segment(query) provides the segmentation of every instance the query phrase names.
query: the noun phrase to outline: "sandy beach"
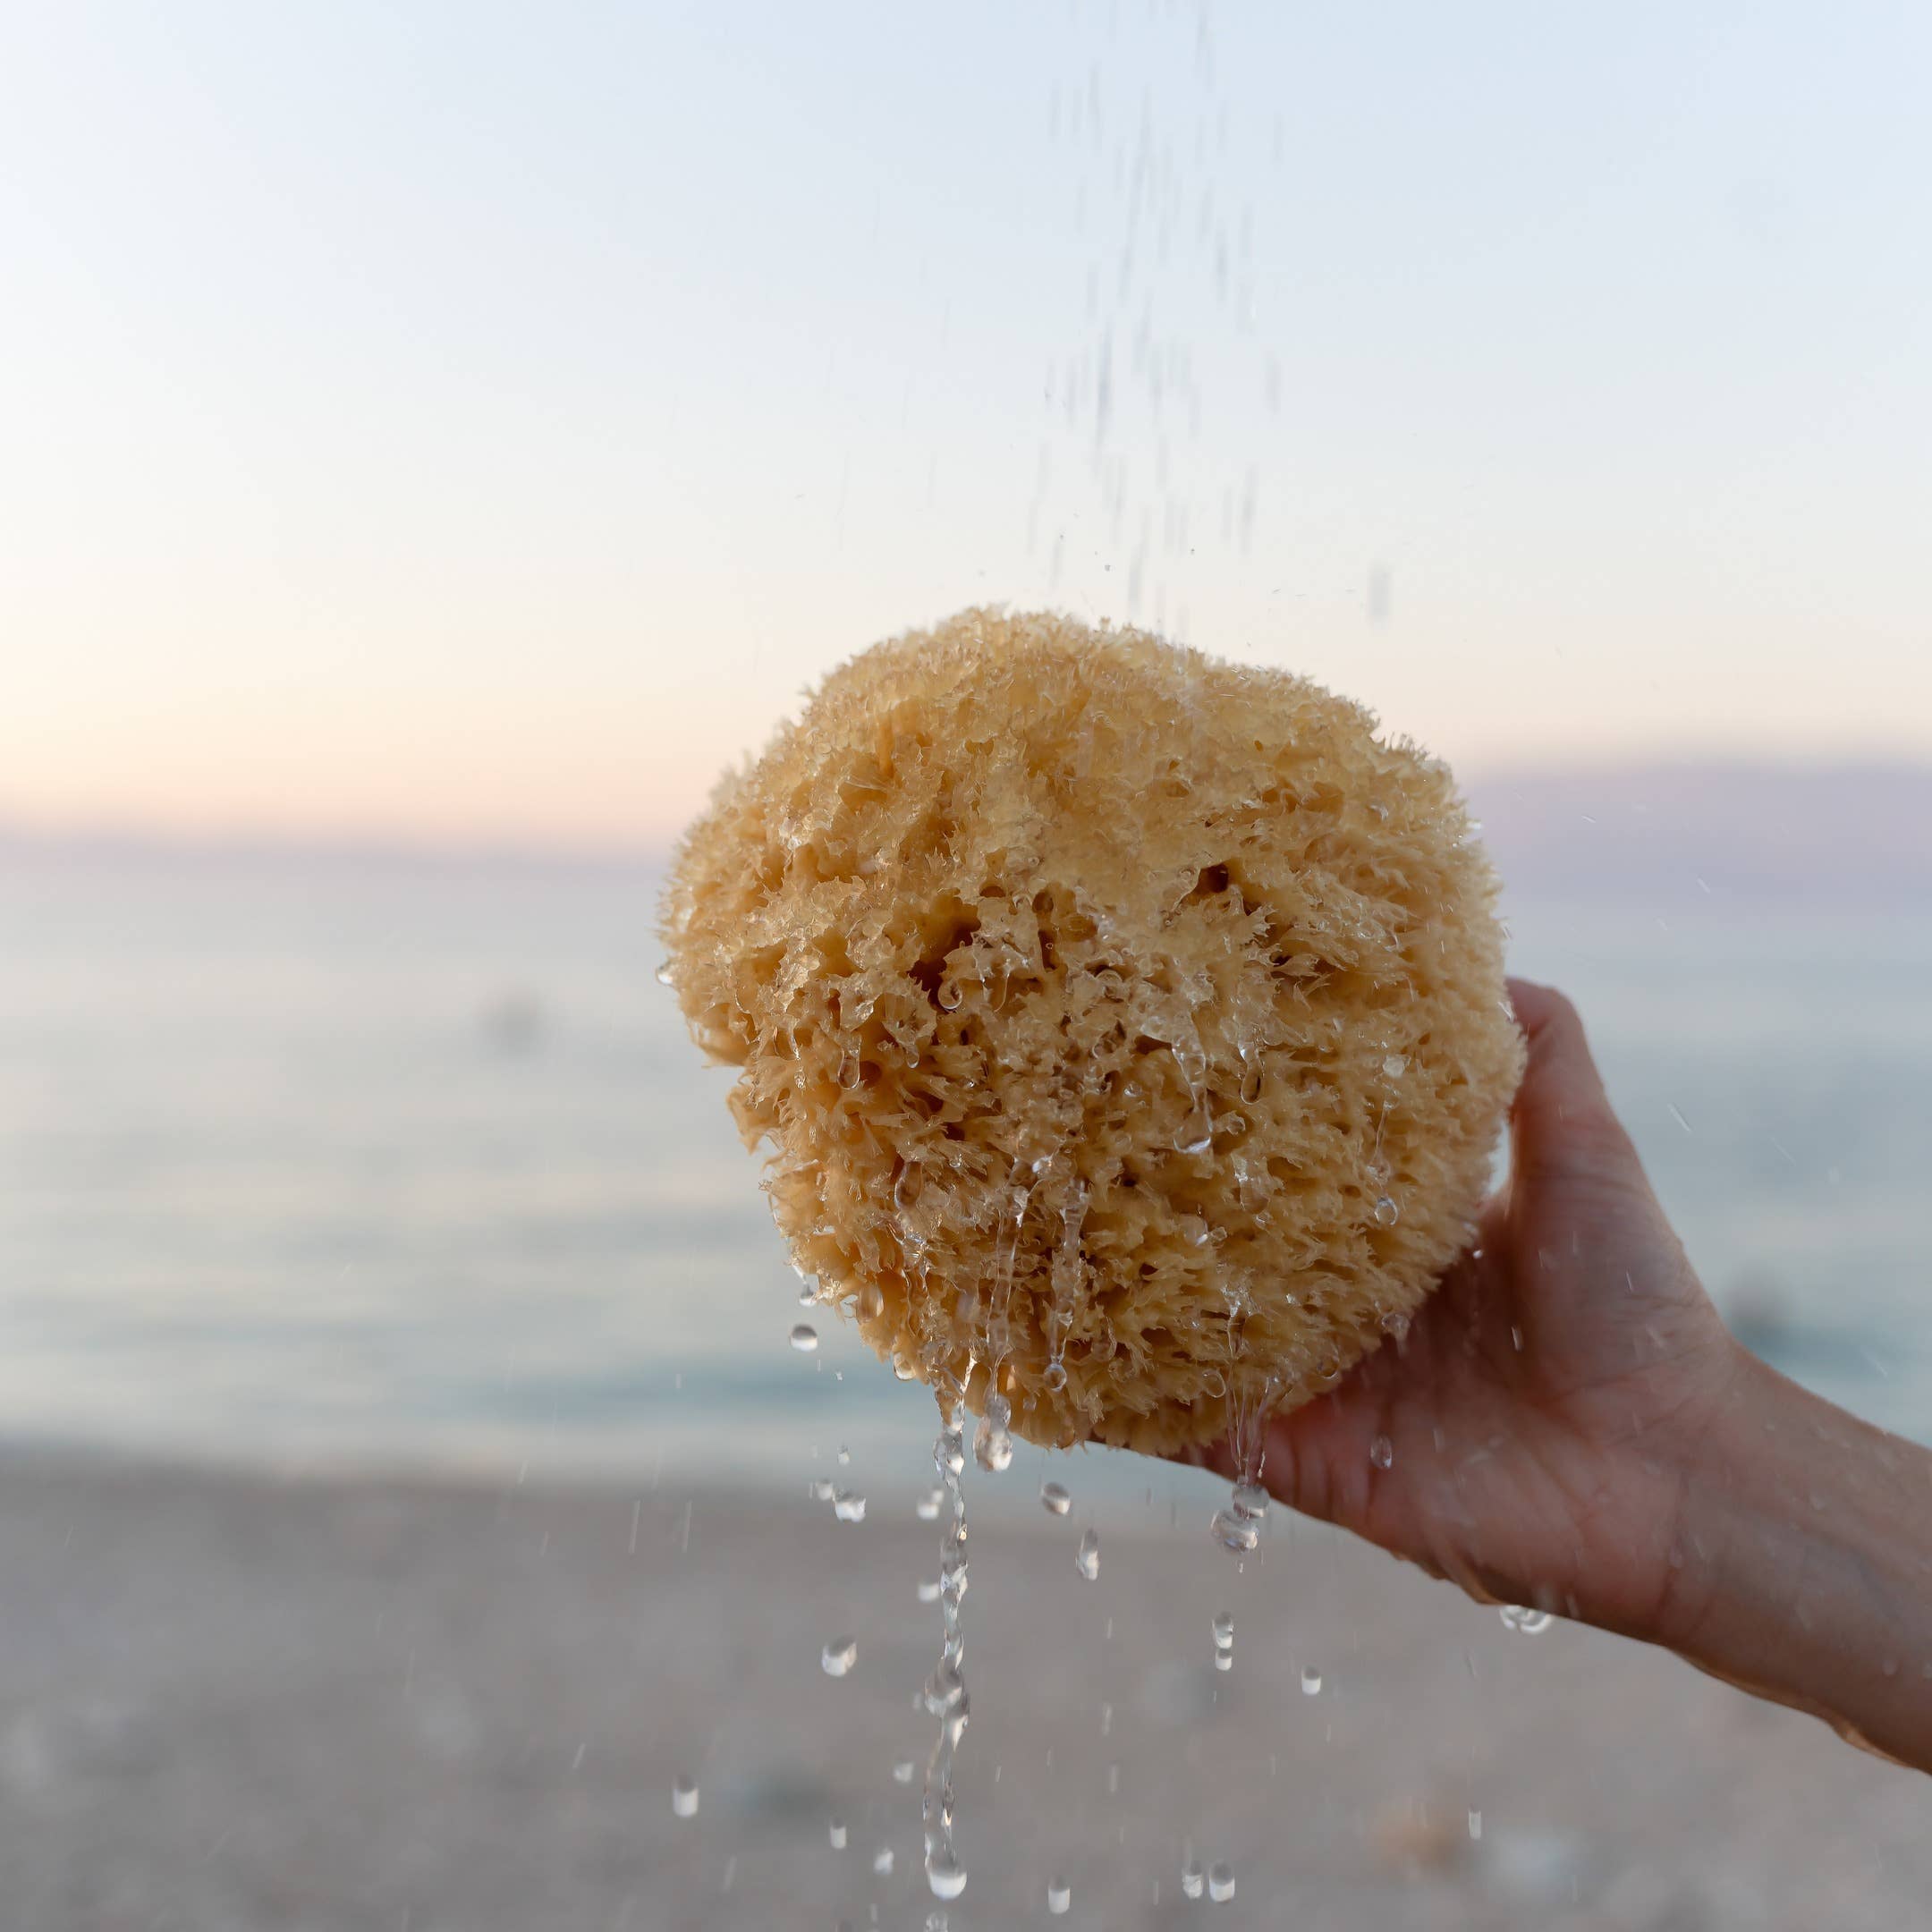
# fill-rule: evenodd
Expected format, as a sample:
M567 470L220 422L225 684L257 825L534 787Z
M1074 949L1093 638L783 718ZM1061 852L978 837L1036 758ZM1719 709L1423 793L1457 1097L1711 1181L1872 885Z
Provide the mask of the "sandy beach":
M932 1728L911 1698L936 1647L936 1612L915 1596L936 1544L905 1494L876 1495L864 1523L837 1524L823 1502L754 1501L705 1490L266 1479L14 1452L0 1466L0 1921L36 1932L674 1932L674 1928L925 1925L915 1780ZM1924 1780L1859 1756L1809 1721L1752 1703L1658 1654L1560 1625L1532 1638L1369 1551L1279 1521L1244 1573L1162 1510L1115 1509L1094 1583L1072 1561L1082 1515L1047 1517L1016 1469L997 1497L982 1479L967 1617L973 1718L962 1757L958 1837L972 1876L953 1928L1046 1922L1048 1876L1071 1882L1069 1926L1375 1928L1879 1928L1922 1925L1932 1879ZM1234 1899L1190 1903L1178 1883L1187 1853L1233 1866ZM1210 1620L1222 1608L1236 1616L1233 1669L1214 1670ZM819 1667L824 1643L853 1635L859 1662L838 1682ZM699 1780L698 1816L673 1816L677 1777Z

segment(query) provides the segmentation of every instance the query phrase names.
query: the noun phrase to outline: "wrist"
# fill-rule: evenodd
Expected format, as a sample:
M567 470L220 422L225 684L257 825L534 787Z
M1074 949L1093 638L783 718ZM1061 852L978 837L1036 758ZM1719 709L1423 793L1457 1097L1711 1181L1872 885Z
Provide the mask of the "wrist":
M1795 1426L1791 1398L1802 1394L1748 1350L1731 1340L1721 1394L1683 1459L1674 1509L1662 1530L1662 1576L1653 1611L1629 1634L1691 1657L1736 1594L1758 1526L1782 1513L1779 1491L1789 1485L1772 1450L1782 1432Z
M1932 1568L1932 1455L1840 1412L1740 1348L1734 1392L1717 1414L1684 1479L1683 1502L1669 1551L1670 1582L1649 1628L1634 1631L1740 1688L1818 1716L1849 1738L1922 1767L1932 1767L1932 1614L1924 1583Z
M1602 1516L1623 1526L1614 1539L1597 1544L1579 1564L1569 1614L1617 1634L1682 1651L1709 1612L1714 1573L1707 1559L1721 1524L1729 1526L1737 1503L1739 1479L1756 1468L1750 1445L1772 1398L1757 1374L1763 1365L1721 1329L1695 1383L1696 1394L1677 1402L1668 1419L1633 1434L1616 1452L1611 1486L1619 1501Z

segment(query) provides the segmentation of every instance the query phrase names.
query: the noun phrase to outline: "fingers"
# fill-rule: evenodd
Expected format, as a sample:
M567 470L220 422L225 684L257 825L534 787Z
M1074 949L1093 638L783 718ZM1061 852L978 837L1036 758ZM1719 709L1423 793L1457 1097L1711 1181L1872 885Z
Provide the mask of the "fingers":
M1511 1111L1517 1169L1527 1178L1561 1177L1642 1183L1641 1170L1632 1146L1609 1100L1576 1008L1560 990L1513 978L1508 989L1528 1046L1528 1063Z

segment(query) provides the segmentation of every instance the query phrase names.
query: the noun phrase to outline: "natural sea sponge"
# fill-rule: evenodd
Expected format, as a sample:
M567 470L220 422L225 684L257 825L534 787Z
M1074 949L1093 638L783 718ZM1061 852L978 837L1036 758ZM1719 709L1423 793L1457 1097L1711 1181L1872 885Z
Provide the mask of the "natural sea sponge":
M1466 1240L1522 1053L1505 1004L1494 882L1444 765L1378 738L1364 709L1282 672L1231 665L1139 632L978 609L869 650L834 673L754 765L728 775L678 852L663 911L672 982L698 1043L741 1072L730 1101L747 1144L773 1143L767 1190L794 1261L904 1376L960 1385L980 1410L996 1371L1017 1433L1046 1444L1091 1438L1156 1452L1221 1439L1239 1417L1307 1399L1405 1323Z

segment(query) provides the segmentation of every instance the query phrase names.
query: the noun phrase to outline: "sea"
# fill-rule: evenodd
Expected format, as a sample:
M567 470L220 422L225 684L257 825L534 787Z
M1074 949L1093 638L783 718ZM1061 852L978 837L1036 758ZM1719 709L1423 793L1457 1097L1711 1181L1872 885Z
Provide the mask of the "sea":
M910 1472L922 1467L934 1411L826 1316L816 1352L791 1347L798 1290L724 1105L730 1074L700 1062L656 971L657 874L647 864L34 845L0 850L0 1435L11 1443L237 1464L784 1486L846 1452ZM1613 1094L1702 1276L1731 1320L1785 1371L1873 1421L1932 1441L1932 1298L1926 1261L1932 1132L1932 916L1925 909L1670 894L1667 905L1556 889L1510 899L1513 969L1563 986L1583 1009Z

